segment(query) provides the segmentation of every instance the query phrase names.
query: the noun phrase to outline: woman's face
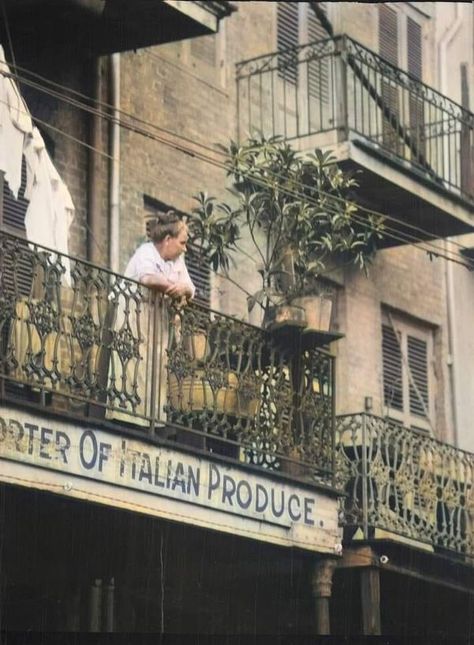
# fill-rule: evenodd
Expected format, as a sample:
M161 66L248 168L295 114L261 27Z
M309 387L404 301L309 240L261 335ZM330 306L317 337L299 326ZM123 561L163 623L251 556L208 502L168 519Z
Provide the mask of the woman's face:
M187 250L188 232L187 226L184 223L176 237L168 236L165 238L164 251L164 256L163 256L165 260L175 260Z

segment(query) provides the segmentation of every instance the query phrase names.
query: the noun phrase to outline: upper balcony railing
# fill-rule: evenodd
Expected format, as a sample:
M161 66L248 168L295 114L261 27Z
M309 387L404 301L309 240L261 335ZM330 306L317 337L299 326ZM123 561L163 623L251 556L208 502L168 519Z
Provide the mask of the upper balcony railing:
M474 148L474 114L409 74L387 62L378 55L345 35L284 50L239 63L237 69L238 110L240 136L259 132L267 136L283 136L286 140L325 134L314 138L311 145L323 146L358 138L395 158L408 162L410 168L419 172L427 179L470 202L474 202L474 171L472 167L472 156Z
M336 469L338 485L346 491L344 522L348 527L360 528L365 539L377 537L376 529L382 529L387 537L397 534L403 538L421 543L436 551L452 551L468 559L474 558L474 455L382 418L367 414L340 416L336 423Z
M321 350L279 341L269 332L194 304L180 309L142 285L87 262L57 253L0 231L0 393L5 399L26 401L66 416L89 416L120 432L121 426L149 437L158 437L221 454L248 464L313 482L332 484L334 451L333 357Z

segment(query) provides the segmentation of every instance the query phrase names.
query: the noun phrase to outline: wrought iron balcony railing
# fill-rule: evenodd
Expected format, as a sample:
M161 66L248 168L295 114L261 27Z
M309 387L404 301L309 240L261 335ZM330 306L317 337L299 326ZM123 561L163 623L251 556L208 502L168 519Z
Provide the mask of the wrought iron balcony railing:
M178 441L293 477L332 484L334 456L333 357L323 351L279 341L268 332L194 304L179 309L142 285L87 262L53 252L0 231L0 384L3 397L28 399L59 413L95 417L120 431L119 424L128 424L126 429Z
M474 454L462 451L427 436L384 419L368 414L340 416L336 421L336 463L337 483L347 494L345 501L345 522L348 527L361 528L365 539L374 538L374 530L378 529L429 545L434 550L449 550L468 558L474 558Z
M267 136L280 136L290 139L326 134L316 138L316 146L332 145L356 137L409 164L411 168L422 172L425 178L469 201L474 202L474 171L472 167L472 151L474 147L474 114L409 74L387 62L378 55L345 35L279 51L237 64L237 86L240 135L261 133Z

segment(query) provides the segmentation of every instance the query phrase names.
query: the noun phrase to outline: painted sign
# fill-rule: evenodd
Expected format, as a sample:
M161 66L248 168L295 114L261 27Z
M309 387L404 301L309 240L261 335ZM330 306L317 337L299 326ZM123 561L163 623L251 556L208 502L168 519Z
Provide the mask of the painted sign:
M140 441L97 429L83 428L57 420L51 420L10 409L0 408L0 458L57 472L68 477L69 485L64 485L64 491L71 494L80 481L86 479L121 488L122 494L129 489L153 498L155 506L157 500L168 500L194 509L193 516L197 507L209 517L209 510L233 516L232 527L240 525L235 520L258 523L260 534L262 523L271 527L270 534L280 535L278 542L290 543L303 541L308 547L335 545L340 539L337 523L337 500L314 490L281 482L266 476L255 475L242 469ZM246 523L244 534L250 532ZM205 525L204 520L196 523Z

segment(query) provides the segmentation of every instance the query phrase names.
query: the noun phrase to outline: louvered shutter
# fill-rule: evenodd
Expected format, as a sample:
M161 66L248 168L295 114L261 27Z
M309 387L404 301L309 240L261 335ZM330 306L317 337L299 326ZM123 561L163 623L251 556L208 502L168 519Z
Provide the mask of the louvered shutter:
M189 246L186 255L186 266L193 282L196 287L195 301L206 306L210 306L210 270L207 262L197 248Z
M403 392L402 369L402 357L399 342L393 329L387 325L382 325L382 342L383 374L384 406L398 410L403 411Z
M308 90L310 96L317 99L322 102L327 103L329 94L328 85L328 58L310 61L308 62ZM311 10L308 14L308 40L311 44L328 38L328 34L317 17ZM326 3L319 3L319 7L326 13Z
M279 77L292 84L296 84L298 79L298 71L297 54L291 49L298 46L299 42L299 2L279 2L277 5L277 48L279 52L278 59L278 73Z
M427 412L429 408L428 369L428 353L427 342L421 339L408 335L407 338L407 348L408 364L411 375L409 387L409 403L410 413L427 418Z
M409 101L410 134L413 145L412 148L412 160L417 161L423 165L425 154L424 119L424 104L423 99L417 96L415 92L410 92ZM407 71L418 80L422 80L422 37L421 26L411 18L407 18Z
M22 165L22 173L21 184L17 200L14 196L10 189L6 180L3 181L2 200L2 219L1 224L8 230L18 236L26 238L25 217L29 201L23 197L26 186L26 163L23 156ZM7 256L3 267L4 275L4 285L5 289L17 298L30 294L32 283L32 262L28 260L29 253L25 241L25 253L18 257L14 258Z
M398 66L398 16L396 12L382 3L378 5L379 29L379 52L382 57L394 66ZM398 125L400 115L398 86L395 80L390 80L385 77L381 83L381 95L384 105L389 108L392 116ZM401 144L396 128L392 122L385 116L382 117L382 142L383 146L396 153L400 153Z
M18 195L18 199L15 199L13 193L11 192L7 181L3 181L3 193L2 224L10 229L18 235L26 235L25 222L25 216L29 201L24 198L24 192L26 185L26 164L23 157L22 168L22 177L20 189Z

